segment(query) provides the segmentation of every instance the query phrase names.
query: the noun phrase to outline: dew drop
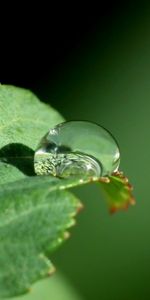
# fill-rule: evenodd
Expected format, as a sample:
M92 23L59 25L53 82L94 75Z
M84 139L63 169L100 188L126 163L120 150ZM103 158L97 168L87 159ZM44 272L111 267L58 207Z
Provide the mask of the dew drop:
M35 171L37 175L51 175L63 178L66 178L72 176L80 175L92 177L98 177L107 176L118 170L120 159L120 152L117 143L111 134L104 128L94 123L86 121L67 121L69 122L64 122L49 130L49 131L42 139L35 153L34 162Z

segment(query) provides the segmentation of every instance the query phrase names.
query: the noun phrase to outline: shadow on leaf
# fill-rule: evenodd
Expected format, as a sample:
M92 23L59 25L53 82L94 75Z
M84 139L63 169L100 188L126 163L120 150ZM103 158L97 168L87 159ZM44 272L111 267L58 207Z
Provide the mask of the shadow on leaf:
M34 168L34 151L30 148L22 144L18 143L11 143L13 144L9 144L0 149L0 161L1 161L14 166L20 170L23 173L28 176L33 176L35 175Z

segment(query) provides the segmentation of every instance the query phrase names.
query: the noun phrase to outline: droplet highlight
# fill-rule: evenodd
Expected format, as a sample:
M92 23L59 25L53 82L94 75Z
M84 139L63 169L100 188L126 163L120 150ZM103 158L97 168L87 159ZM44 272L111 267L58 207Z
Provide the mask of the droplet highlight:
M85 121L67 121L69 122L64 122L49 130L49 131L42 139L35 153L34 160L34 167L37 175L53 175L62 178L66 178L71 176L82 175L80 176L99 177L108 176L118 169L120 161L120 152L117 143L111 133L101 126L91 122Z

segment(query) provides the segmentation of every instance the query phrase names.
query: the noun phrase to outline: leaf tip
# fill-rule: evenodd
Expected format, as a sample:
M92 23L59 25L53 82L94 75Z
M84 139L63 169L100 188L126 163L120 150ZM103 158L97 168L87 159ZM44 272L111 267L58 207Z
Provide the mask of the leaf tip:
M53 266L48 270L47 275L48 277L52 276L56 271L56 268Z
M64 232L64 236L63 236L65 240L69 239L71 235L70 232L66 231Z
M132 196L130 199L130 203L133 207L136 203L136 201L134 197Z
M77 213L80 213L84 208L84 206L80 201L77 207Z

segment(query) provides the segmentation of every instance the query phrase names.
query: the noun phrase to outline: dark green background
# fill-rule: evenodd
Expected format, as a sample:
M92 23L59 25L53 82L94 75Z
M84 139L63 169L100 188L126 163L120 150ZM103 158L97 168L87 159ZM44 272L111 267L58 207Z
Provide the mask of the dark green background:
M48 101L62 113L67 120L74 119L84 119L93 121L101 124L112 132L118 141L121 149L121 169L129 178L134 187L134 192L137 202L136 207L130 207L127 212L120 212L110 217L105 204L99 186L85 186L74 191L84 203L86 209L77 217L77 226L72 229L72 238L51 257L59 272L47 282L43 282L43 289L38 287L38 296L33 291L33 296L25 296L25 299L48 299L57 300L67 299L74 300L74 291L80 296L75 299L99 300L150 300L150 294L150 187L149 179L150 151L150 10L141 8L137 12L133 10L127 14L118 16L103 32L97 25L95 32L90 34L83 40L79 49L73 50L55 72L53 77L45 79L39 83L34 85L34 90L44 101ZM60 271L67 281L63 297ZM56 290L53 294L49 285L52 285L52 279ZM67 296L71 288L72 293Z

